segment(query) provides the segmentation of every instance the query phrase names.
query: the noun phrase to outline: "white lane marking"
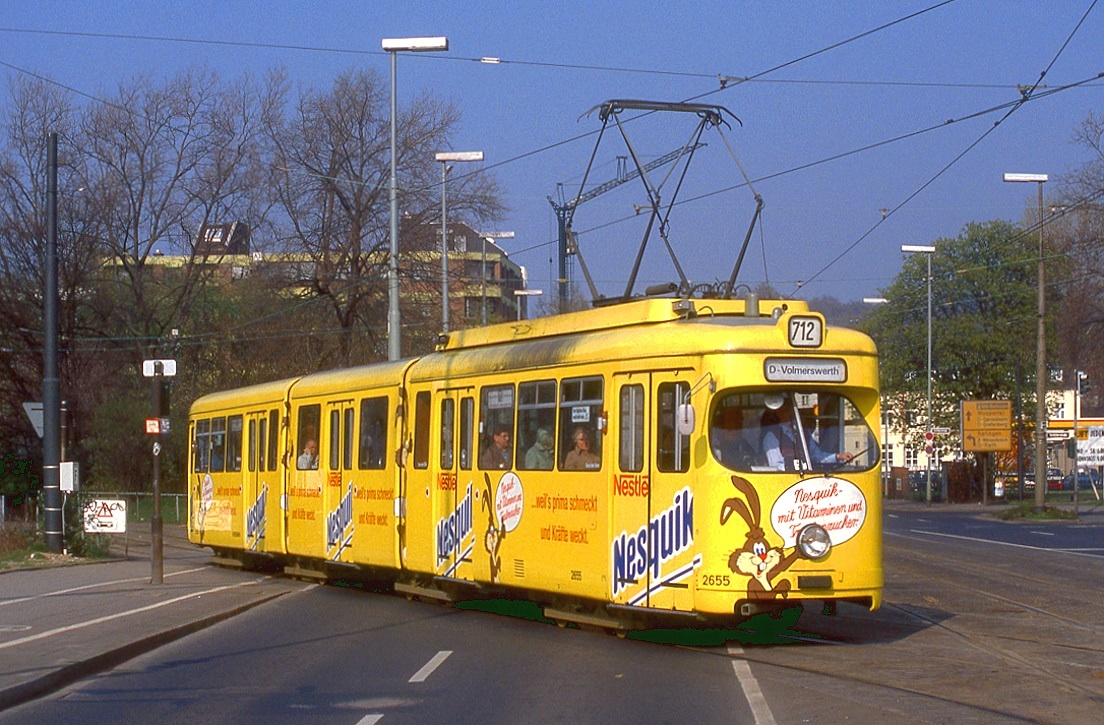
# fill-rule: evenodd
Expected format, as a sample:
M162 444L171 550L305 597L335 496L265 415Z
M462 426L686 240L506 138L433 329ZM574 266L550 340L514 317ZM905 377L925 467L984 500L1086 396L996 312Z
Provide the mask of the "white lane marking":
M743 649L731 644L727 649L729 654L737 658L732 661L733 668L751 709L756 725L777 725L775 720L763 693L747 662L743 657Z
M180 596L175 598L134 609L42 632L36 634L2 643L0 643L0 650L5 649L60 634L85 628L140 613L156 609L182 601L244 586L250 586L265 580L259 579L252 581L212 588Z
M380 721L383 717L383 714L369 714L361 718L357 723L357 725L374 725Z
M1082 552L1095 550L1091 548L1084 549L1056 548L1019 544L983 538L962 536L930 531L912 529L910 533L991 544L1001 546L1026 549L1051 553L1064 553L1078 555L1093 556ZM898 533L883 531L883 535L906 539L924 540Z
M452 653L452 651L440 651L425 665L408 680L409 683L421 682L425 681Z
M102 582L25 597L8 600L0 601L0 606L3 606L68 594L86 590L120 584L127 584L139 582L149 582L150 576L132 578ZM206 570L206 566L175 572L165 574L165 578Z
M1056 535L1052 532L1036 531L1031 531L1032 534L1047 536L1052 536Z

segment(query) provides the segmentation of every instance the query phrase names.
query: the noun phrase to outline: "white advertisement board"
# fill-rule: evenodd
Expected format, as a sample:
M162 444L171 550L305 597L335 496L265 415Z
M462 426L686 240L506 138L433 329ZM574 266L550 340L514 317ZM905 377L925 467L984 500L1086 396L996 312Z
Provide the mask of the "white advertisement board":
M1104 426L1089 426L1085 438L1077 440L1078 466L1104 466Z
M84 530L88 533L126 533L126 501L110 499L97 499L89 501L84 505L83 514Z

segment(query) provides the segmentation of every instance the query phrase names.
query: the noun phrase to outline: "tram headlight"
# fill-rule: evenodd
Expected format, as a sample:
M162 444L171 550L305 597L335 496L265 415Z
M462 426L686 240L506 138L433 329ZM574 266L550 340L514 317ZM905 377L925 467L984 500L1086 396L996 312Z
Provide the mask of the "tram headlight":
M831 541L828 532L821 526L817 524L809 524L800 530L797 537L796 544L802 555L809 559L820 559L827 555L831 547Z

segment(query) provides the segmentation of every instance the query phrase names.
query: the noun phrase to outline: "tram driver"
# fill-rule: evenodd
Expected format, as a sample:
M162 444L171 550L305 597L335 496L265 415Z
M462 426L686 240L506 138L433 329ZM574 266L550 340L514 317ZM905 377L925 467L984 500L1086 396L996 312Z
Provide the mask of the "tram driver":
M793 413L793 404L780 396L768 396L760 425L763 430L762 447L765 452L768 468L779 471L788 471L799 470L804 464L804 453L806 449L813 465L829 466L839 463L850 463L854 456L849 452L829 453L822 450L812 436L810 426L802 426L806 445L804 449L799 443Z

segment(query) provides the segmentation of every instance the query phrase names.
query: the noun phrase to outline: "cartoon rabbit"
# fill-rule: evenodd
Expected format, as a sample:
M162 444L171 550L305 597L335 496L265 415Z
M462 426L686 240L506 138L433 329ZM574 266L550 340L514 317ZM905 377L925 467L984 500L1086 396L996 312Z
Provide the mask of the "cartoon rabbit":
M748 583L747 598L754 600L774 599L779 595L787 599L791 584L787 579L772 585L772 580L791 566L800 556L798 549L784 556L781 548L772 547L767 541L760 523L761 511L758 493L749 481L741 477L732 475L733 486L747 498L747 503L738 497L729 498L724 502L720 516L720 523L724 525L734 511L740 515L749 526L743 548L735 551L729 557L729 567L731 571L751 577Z
M496 522L492 491L492 484L488 474L484 472L486 491L480 506L488 513L488 525L485 537L484 546L490 557L490 576L492 583L498 582L501 568L501 559L499 555L499 550L506 535L505 531L500 522Z

